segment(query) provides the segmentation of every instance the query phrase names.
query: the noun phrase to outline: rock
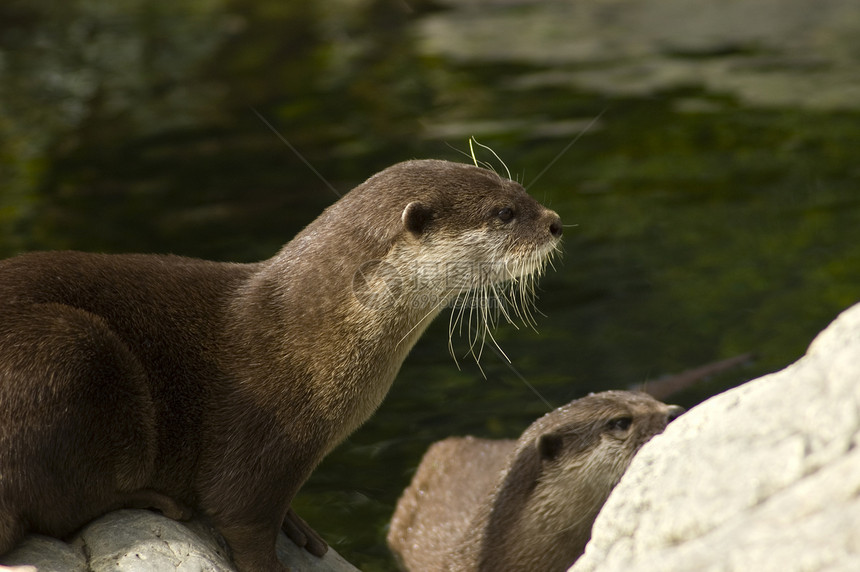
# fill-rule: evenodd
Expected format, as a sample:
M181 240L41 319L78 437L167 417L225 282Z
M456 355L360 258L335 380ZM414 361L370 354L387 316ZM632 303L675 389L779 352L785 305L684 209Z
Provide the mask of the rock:
M212 528L200 521L178 522L151 511L137 510L120 510L106 515L87 525L68 544L56 539L31 534L12 552L0 559L0 564L11 565L34 564L40 572L153 572L172 570L183 572L234 572L224 541ZM296 546L282 534L278 538L277 549L281 560L296 570L312 572L352 572L358 571L331 548L321 560Z
M278 537L276 549L281 561L291 566L293 570L301 572L360 572L357 568L348 562L330 547L322 559L317 558L298 546L281 533Z
M860 569L860 312L860 304L847 310L813 341L806 355L792 366L713 397L670 424L666 431L644 446L604 506L595 523L590 544L570 572L701 571L831 571Z
M80 548L67 544L60 540L43 536L31 535L13 551L0 559L0 565L14 566L27 565L34 565L41 572L89 572L86 558Z

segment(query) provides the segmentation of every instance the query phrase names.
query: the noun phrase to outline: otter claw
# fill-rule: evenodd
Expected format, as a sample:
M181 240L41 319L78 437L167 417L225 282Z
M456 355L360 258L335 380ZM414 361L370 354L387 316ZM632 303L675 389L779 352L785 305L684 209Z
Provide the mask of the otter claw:
M315 556L321 557L328 551L328 545L319 534L290 508L285 517L282 528L286 535L298 546L302 547Z

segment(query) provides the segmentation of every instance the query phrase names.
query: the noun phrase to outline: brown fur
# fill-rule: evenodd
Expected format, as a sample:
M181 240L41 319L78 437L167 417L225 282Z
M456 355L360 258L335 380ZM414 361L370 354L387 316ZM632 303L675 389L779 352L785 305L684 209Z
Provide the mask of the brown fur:
M506 253L548 253L562 233L557 215L538 204L517 185L480 168L438 161L413 161L394 166L372 177L329 208L270 260L253 264L218 263L174 256L89 254L69 252L27 254L0 262L0 505L0 555L10 549L28 530L63 537L100 514L121 506L149 504L181 518L191 506L208 517L229 543L240 571L282 570L275 555L275 539L282 524L297 537L314 534L288 510L292 498L322 457L373 413L387 392L405 356L430 321L456 292L432 269L430 282L411 281L433 255L448 263L484 261ZM396 297L379 287L380 277L372 272L358 285L383 294L369 300L354 293L356 269L371 260L383 260L401 279ZM477 231L482 239L456 250L459 258L444 257L463 233ZM505 224L497 215L502 206L515 209L515 219Z
M434 444L426 453L412 481L399 500L390 527L388 542L404 569L423 572L448 571L565 571L585 549L595 517L637 450L683 410L660 403L645 394L615 391L589 395L551 412L534 422L517 441L453 437ZM630 419L629 429L616 428L617 419Z

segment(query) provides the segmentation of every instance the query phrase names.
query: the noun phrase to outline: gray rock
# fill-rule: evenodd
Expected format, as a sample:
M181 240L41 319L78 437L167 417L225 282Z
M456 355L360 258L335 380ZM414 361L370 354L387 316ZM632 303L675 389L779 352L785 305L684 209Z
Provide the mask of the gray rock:
M571 568L571 572L700 571L860 571L860 333L860 304L846 311L813 341L806 355L790 367L714 397L686 413L641 450L599 514L584 556Z
M38 535L31 535L12 552L0 559L0 565L16 566L25 565L35 565L40 572L89 572L86 558L81 548L67 544L60 540Z
M149 511L139 510L120 510L103 516L85 527L68 544L59 540L36 535L29 536L11 553L0 559L0 564L11 565L32 564L41 572L157 572L165 570L175 570L181 572L234 572L224 540L210 527L199 521L181 523ZM353 572L357 570L331 548L321 560L296 546L282 534L278 538L277 549L281 560L296 570L312 572Z

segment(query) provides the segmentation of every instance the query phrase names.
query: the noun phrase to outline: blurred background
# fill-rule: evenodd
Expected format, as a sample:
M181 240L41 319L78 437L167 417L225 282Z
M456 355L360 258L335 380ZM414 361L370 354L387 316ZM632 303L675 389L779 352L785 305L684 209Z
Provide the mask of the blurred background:
M689 407L720 391L787 365L799 358L817 333L860 296L860 4L850 0L653 0L315 0L4 0L0 6L0 255L39 249L165 252L236 262L266 259L337 197L255 113L259 112L330 184L343 193L387 165L410 158L441 158L466 162L470 135L492 147L537 199L559 212L566 224L563 260L541 282L537 331L502 325L495 335L513 364L485 350L480 369L466 357L457 368L447 349L447 314L431 327L410 355L384 405L366 425L324 461L294 506L342 555L367 572L394 569L383 542L392 508L429 442L453 435L515 437L540 414L589 392L630 386L750 351L756 359L695 384L667 400ZM469 348L466 339L454 339L460 355ZM489 152L477 155L505 172Z

